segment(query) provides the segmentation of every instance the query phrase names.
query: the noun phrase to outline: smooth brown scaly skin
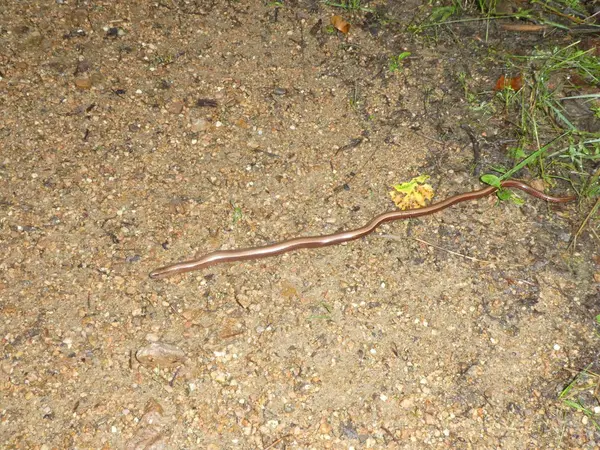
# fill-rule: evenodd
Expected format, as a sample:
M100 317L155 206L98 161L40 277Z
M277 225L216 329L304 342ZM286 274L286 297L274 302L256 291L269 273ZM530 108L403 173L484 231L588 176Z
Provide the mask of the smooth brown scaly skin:
M497 188L491 186L482 189L457 195L423 208L401 211L395 211L384 213L374 218L366 225L358 229L326 235L307 237L301 237L265 246L238 250L226 250L213 252L197 259L177 263L156 269L149 274L150 278L158 279L196 270L200 270L219 263L243 261L273 256L295 250L306 248L316 248L339 244L360 238L371 233L380 225L385 222L417 217L432 214L440 211L458 203L481 198L497 192ZM503 188L513 188L521 190L530 195L549 202L558 203L569 202L575 200L576 196L560 197L554 197L537 190L523 182L516 180L508 180L501 183Z

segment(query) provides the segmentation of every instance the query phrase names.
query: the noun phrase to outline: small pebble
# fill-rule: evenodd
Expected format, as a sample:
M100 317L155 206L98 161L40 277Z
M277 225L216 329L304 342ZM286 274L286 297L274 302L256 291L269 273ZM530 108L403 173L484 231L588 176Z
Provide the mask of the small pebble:
M180 114L182 111L184 107L184 102L182 101L173 101L167 105L167 111L172 114Z
M330 424L326 422L322 422L319 428L319 433L322 434L330 434L332 430L332 428Z
M205 131L207 130L209 126L209 122L206 120L201 118L193 121L191 125L191 131L194 132L198 132Z
M149 367L160 367L160 368L177 366L182 364L185 358L185 353L180 349L172 344L157 342L152 342L151 344L138 350L136 353L136 359L143 365Z
M92 85L92 79L89 77L81 77L83 78L79 78L75 79L75 85L78 89L83 90L87 90L91 89Z
M340 433L344 436L349 439L358 439L359 435L355 427L352 422L347 422L346 424L342 423L340 426Z
M405 398L400 402L400 406L405 409L408 409L413 407L414 405L414 400L413 400L410 398Z

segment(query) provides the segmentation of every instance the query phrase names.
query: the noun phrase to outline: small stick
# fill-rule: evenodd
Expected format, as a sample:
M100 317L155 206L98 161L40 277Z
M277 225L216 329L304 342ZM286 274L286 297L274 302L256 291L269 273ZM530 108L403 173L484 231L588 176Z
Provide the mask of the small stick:
M408 238L430 246L440 250L444 251L453 255L462 257L473 261L478 262L489 264L492 262L490 261L482 260L477 258L462 254L436 245L426 241L419 238ZM379 234L374 236L384 238L395 240L402 241L406 239L404 237L388 234Z
M279 438L267 446L262 449L264 450L268 450L272 448L277 444L288 437L292 435L291 434L287 434Z
M544 25L528 24L500 24L500 28L507 31L528 32L533 32L544 31L548 29L548 27Z
M444 145L444 142L441 141L426 135L417 131L413 130L412 131L413 133L423 138L431 141L440 145Z
M586 225L589 220L597 211L600 207L600 198L598 198L596 202L581 224L577 231L573 237L570 244L569 243L569 247L575 247L577 239L583 231Z
M473 173L475 176L479 176L481 171L480 166L480 154L481 154L480 150L479 143L474 133L470 127L463 123L460 127L465 131L471 141L472 145L473 155Z

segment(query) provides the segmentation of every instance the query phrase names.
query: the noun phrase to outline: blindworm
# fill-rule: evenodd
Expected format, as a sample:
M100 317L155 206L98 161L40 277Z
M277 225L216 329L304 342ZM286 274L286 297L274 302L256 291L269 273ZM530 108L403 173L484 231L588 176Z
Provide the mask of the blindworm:
M149 274L150 278L159 279L191 271L200 270L219 263L234 262L269 257L304 248L317 248L339 244L358 239L371 233L382 224L386 222L411 218L432 214L440 211L458 203L478 199L490 195L497 191L496 187L490 186L482 189L453 196L442 201L423 208L400 211L387 212L377 216L364 226L353 230L339 232L334 234L306 237L300 237L264 246L235 250L223 250L210 253L197 259L180 262L156 269ZM508 180L500 182L503 188L514 188L525 192L530 195L549 202L562 203L574 200L576 196L560 197L554 197L537 190L525 183L517 180Z

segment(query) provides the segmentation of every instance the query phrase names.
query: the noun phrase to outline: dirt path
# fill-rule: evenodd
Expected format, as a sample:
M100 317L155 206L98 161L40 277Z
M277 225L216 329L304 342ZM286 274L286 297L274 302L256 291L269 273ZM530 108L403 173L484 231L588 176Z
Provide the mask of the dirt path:
M575 209L527 198L524 207L482 200L418 220L386 225L375 235L348 245L223 266L163 281L149 280L147 272L161 265L217 249L253 246L294 236L327 233L364 224L374 215L393 207L387 195L391 185L423 173L431 175L437 199L478 187L469 138L459 126L466 118L456 74L466 68L491 80L496 76L470 55L479 41L468 35L459 43L427 47L408 35L356 19L348 37L326 31L332 11L313 1L280 7L208 0L203 2L53 2L7 2L0 6L0 253L1 362L0 439L6 448L171 448L175 449L328 448L595 448L594 427L559 404L558 393L592 358L598 341L588 317L600 298L588 247L571 258L566 251ZM387 60L405 50L413 53L400 72L390 73ZM388 15L408 22L404 9L390 7ZM500 124L483 124L488 134L503 134ZM490 160L502 157L494 146L483 149Z

